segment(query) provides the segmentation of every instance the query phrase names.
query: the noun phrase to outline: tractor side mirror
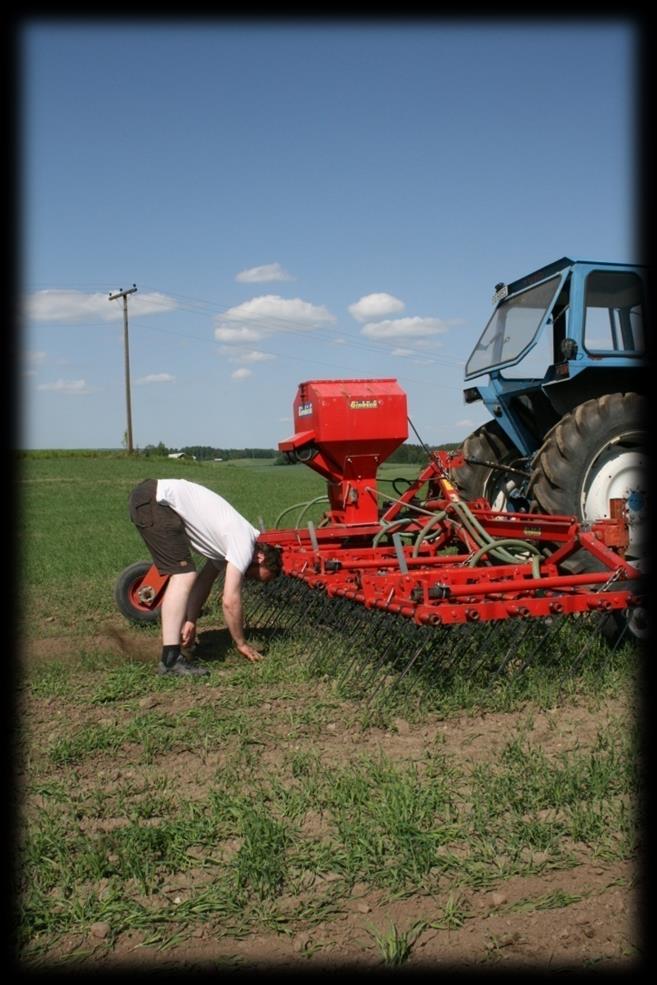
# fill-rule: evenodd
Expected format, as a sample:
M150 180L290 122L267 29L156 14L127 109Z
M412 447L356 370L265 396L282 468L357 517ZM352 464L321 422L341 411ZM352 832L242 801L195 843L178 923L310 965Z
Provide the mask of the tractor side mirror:
M570 360L576 358L578 350L577 344L575 340L571 338L566 338L561 341L560 346L561 353L564 360Z

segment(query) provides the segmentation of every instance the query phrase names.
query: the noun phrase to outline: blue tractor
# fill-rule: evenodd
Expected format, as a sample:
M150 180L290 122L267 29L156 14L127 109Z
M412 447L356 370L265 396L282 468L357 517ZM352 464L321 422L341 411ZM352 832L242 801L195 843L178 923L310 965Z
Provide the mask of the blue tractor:
M465 403L482 400L492 417L465 440L462 449L466 465L453 470L453 479L466 500L486 498L495 509L573 515L583 523L610 516L610 502L622 500L631 538L627 557L638 558L645 554L648 468L647 458L646 365L643 328L647 290L646 269L635 265L576 261L565 257L511 283L495 285L494 311L465 366Z

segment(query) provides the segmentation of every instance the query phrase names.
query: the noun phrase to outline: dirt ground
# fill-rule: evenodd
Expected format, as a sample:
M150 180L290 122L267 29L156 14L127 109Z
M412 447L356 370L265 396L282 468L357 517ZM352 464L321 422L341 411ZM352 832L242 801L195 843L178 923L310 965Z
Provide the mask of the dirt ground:
M461 900L469 917L456 929L423 929L402 970L592 971L632 972L638 968L642 942L641 872L634 862L583 857L579 865L566 869L545 868L537 875L502 880L491 890L464 889ZM413 895L393 901L359 883L341 899L338 911L321 924L290 934L261 932L241 939L221 937L211 923L200 923L189 938L163 952L147 944L141 931L123 933L108 950L106 926L94 925L87 936L65 936L49 957L58 963L82 949L87 956L83 964L102 970L275 970L311 972L345 969L381 971L381 954L372 937L372 927L384 933L393 925L407 928L419 921L437 922L448 898ZM513 730L516 714L491 713L432 720L416 726L399 718L392 728L370 728L365 732L348 724L349 716L338 715L308 741L326 763L336 765L368 750L407 762L420 760L439 732L446 755L470 764L495 760ZM150 770L167 776L186 800L202 799L221 765L223 751L211 750L203 759L191 752L161 753L154 764L135 763L127 749L116 754L100 753L76 766L77 782L90 790L130 777L146 779ZM591 745L604 722L632 714L620 699L611 698L594 707L585 701L533 713L529 739L549 753ZM29 696L19 712L27 718L31 744L44 743L65 719L67 727L119 719L124 712L118 707L94 706ZM157 692L141 701L163 713L175 714L197 705L222 701L221 677L204 687ZM265 760L273 766L289 754L292 740L284 727L286 703L273 700L251 710L253 715L267 714L269 730L280 735L262 751ZM107 637L95 643L132 659L157 663L158 640L109 629ZM171 878L160 890L166 897L183 899L212 878L212 867L204 867L201 851L198 866ZM67 658L69 639L37 640L24 651L27 662ZM514 908L514 904L558 893L582 898L554 908ZM127 823L122 817L85 821L89 834ZM307 888L310 895L323 889L320 876ZM26 811L38 807L38 797L30 796Z

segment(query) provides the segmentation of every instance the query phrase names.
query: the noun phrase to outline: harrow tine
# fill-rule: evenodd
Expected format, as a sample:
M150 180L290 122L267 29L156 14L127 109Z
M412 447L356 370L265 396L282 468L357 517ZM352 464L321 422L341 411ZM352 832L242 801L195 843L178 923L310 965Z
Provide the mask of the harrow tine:
M324 602L319 593L311 594L307 586L301 582L293 586L285 602L285 606L277 615L277 624L280 629L286 631L291 631L305 618L312 618L312 612Z
M585 617L589 630L588 637L585 644L572 662L573 672L582 665L584 658L591 648L595 643L599 644L602 638L602 634L600 631L604 622L608 617L608 613L604 611L594 614L590 614Z
M249 623L253 624L259 630L268 629L276 620L279 610L279 605L270 597L265 597L255 612L249 614L248 619Z
M518 658L519 651L522 643L537 635L536 628L530 620L518 626L514 626L510 636L509 645L503 657L493 672L491 681L497 679L509 662L513 656ZM522 670L525 664L521 663L519 667L515 667L518 671ZM536 646L532 652L536 653Z
M257 588L250 589L244 596L245 612L245 619L250 623L255 623L260 616L260 614L268 609L270 602L270 596L274 593L265 585L258 585Z
M399 668L404 662L406 667L416 660L425 642L418 646L419 634L419 627L410 622L400 622L399 617L395 617L397 623L395 627L395 636L391 643L391 647L382 653L364 682L364 689L369 690L370 686L378 675L378 684L369 692L368 703L371 703L374 697L386 683L399 677ZM406 658L409 651L411 652L411 658L409 662ZM391 659L387 659L392 652Z
M337 598L327 601L320 624L315 623L315 629L321 624L323 634L322 642L332 644L334 648L339 638L338 630L347 611L349 603L345 599ZM309 667L315 674L326 669L327 647L313 647L308 662ZM332 671L335 664L335 658L330 663L328 670Z
M400 646L405 645L405 641L404 637L409 633L412 628L412 624L399 624L397 616L390 616L385 627L387 642L373 661L370 654L368 661L372 667L369 674L365 675L361 682L361 688L366 691L371 683L382 668L389 653L396 651ZM393 635L390 631L393 628L397 636Z
M423 640L417 647L411 659L407 664L401 674L386 683L386 677L382 675L379 683L370 696L369 701L370 705L372 704L375 696L383 686L383 690L380 701L382 700L394 690L411 670L419 658L424 654L429 652L433 644L432 640Z
M483 625L479 624L470 624L465 627L457 626L448 629L441 643L449 641L452 646L448 662L440 668L446 677L454 669L457 662L463 665L474 650L482 654L481 660L485 659L488 652L488 643L499 631L499 626L492 622ZM465 635L467 639L465 647L459 645Z
M621 646L629 637L629 623L627 619L626 619L622 628L620 632L614 641L612 648L612 652L618 650Z
M385 613L380 610L373 611L364 609L357 612L357 623L353 626L356 631L351 634L353 644L348 650L348 654L353 654L337 681L339 686L350 677L355 666L362 661L362 651L360 647L366 643L370 646L374 645L382 630Z
M306 617L318 634L317 638L324 645L313 647L309 660L309 666L314 673L327 670L331 673L339 661L344 660L344 647L340 647L340 641L346 626L362 619L362 611L359 607L355 608L351 602L341 598L327 599L322 592L318 592L318 604L307 609L302 615ZM350 642L354 645L357 641L357 633L351 632ZM327 655L331 657L329 667L326 666Z
M288 628L289 624L295 621L298 614L302 614L304 609L303 603L309 590L305 584L299 580L286 577L278 587L278 591L270 590L265 603L269 603L269 609L266 613L265 618L260 621L258 628L263 629L271 628L276 623L280 629Z
M544 621L547 627L540 638L537 629L531 623L526 626L525 632L518 642L521 642L529 637L536 637L535 643L528 658L523 662L521 666L516 668L516 672L521 672L527 669L535 659L539 652L539 646L547 641L547 640L561 632L563 627L558 618L548 617ZM492 680L497 679L506 667L513 653L513 640L504 657L494 672Z
M550 645L540 650L537 646L525 664L528 669L540 656L539 662L545 665L552 664L558 667L563 651L558 642L561 636L574 635L577 639L582 635L590 632L589 617L585 616L581 621L581 625L574 625L572 617L561 615L554 619L553 627L545 636L541 643ZM569 669L574 667L574 663L569 663Z
M247 583L249 589L245 594L247 605L247 614L250 621L255 621L256 617L260 617L262 612L268 612L273 609L278 611L282 602L288 597L291 587L287 578L281 578L271 582L253 585Z

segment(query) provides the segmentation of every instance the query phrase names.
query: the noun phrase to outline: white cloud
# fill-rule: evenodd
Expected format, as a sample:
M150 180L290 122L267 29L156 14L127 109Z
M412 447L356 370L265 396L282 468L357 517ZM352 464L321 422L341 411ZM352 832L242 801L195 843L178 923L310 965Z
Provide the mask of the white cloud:
M51 383L38 384L37 389L43 391L50 391L73 395L85 395L93 392L92 388L88 387L85 380L81 380L67 381L60 379L55 382Z
M258 350L252 350L246 353L245 353L238 358L246 362L261 362L273 360L276 358L273 354L266 353Z
M226 354L229 360L233 362L239 362L256 363L274 360L277 356L257 350L239 349L227 346L223 346L221 352Z
M292 281L296 279L284 269L280 263L276 262L268 265L257 266L243 270L236 275L235 280L242 283L279 282L286 281Z
M214 334L217 341L238 343L257 341L276 332L293 330L300 332L311 331L319 326L334 322L335 318L324 306L314 305L299 298L285 299L277 295L266 295L253 298L217 316Z
M413 350L402 348L397 348L393 350L390 355L400 357L406 357L411 356L416 354Z
M442 319L415 316L366 324L361 330L362 334L372 338L409 338L426 337L444 333L448 330Z
M261 340L264 336L263 332L253 329L243 327L241 328L232 328L221 325L216 327L214 333L215 339L226 343L253 342Z
M399 299L387 293L373 293L362 297L356 302L348 306L348 310L355 319L360 322L366 322L371 319L378 319L388 315L396 314L404 310L405 304Z
M238 380L246 379L252 375L252 370L245 367L243 367L236 370L231 374L233 379Z
M123 318L123 303L121 299L109 301L109 294L97 293L87 294L72 290L44 290L28 295L25 300L25 313L27 318L35 321L58 322L81 322L91 320L116 321ZM177 306L177 301L159 292L152 292L144 294L138 292L129 296L128 303L129 316L141 316L174 310Z
M160 373L158 374L150 374L135 380L136 384L153 384L174 382L176 378L172 375L167 373Z

